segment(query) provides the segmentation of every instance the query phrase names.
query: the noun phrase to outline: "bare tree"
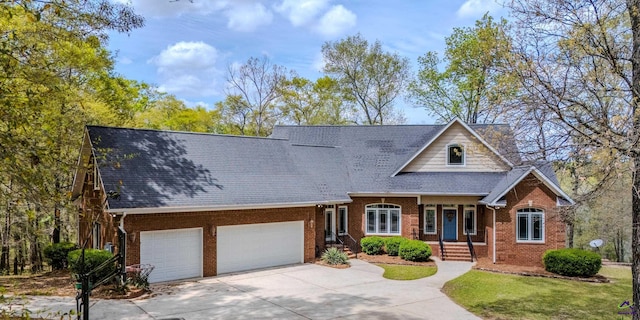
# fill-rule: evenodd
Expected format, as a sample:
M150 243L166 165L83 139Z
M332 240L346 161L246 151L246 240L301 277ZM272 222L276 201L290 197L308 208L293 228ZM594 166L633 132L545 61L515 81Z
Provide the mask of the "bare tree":
M228 65L227 76L228 85L226 94L230 98L218 104L218 108L222 111L223 117L240 129L240 134L249 134L257 136L268 136L271 132L278 119L278 109L277 104L281 94L279 88L286 78L286 68L272 63L265 55L262 58L249 58L245 64L238 66ZM234 120L240 121L235 124Z
M361 35L357 34L335 42L327 42L321 47L325 64L323 69L325 73L336 78L345 90L345 98L359 106L360 110L364 116L364 123L371 125L404 122L403 116L394 109L394 102L402 94L409 79L409 63L407 58L402 58L397 54L383 52L381 43L377 41L370 45Z
M604 172L610 172L615 162L624 161L630 163L632 174L632 251L633 298L634 305L640 305L640 113L638 106L640 90L640 0L611 0L571 1L513 0L507 4L514 11L518 32L519 78L526 92L539 107L548 110L552 116L552 120L566 128L574 138L572 142L580 148L605 151L612 161L599 167ZM640 313L635 313L633 319L640 319Z

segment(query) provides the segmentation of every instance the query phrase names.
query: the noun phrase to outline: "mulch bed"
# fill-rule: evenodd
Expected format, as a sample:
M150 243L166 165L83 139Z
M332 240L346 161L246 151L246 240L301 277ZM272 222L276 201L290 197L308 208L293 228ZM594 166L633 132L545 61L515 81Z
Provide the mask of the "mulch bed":
M334 268L339 269L345 269L351 267L351 265L350 264L346 264L332 265L325 262L320 259L316 259L314 263L320 265Z
M611 281L602 275L597 275L588 278L563 276L546 271L543 267L518 266L512 265L493 264L490 259L480 258L473 267L473 269L478 270L506 274L511 274L525 276L539 277L561 279L586 282L601 283L608 283Z
M369 255L365 253L358 253L358 259L371 263L378 264L385 264L406 265L427 266L431 266L435 267L436 265L434 261L430 260L423 262L416 262L404 260L397 256L390 256L385 254L379 255Z

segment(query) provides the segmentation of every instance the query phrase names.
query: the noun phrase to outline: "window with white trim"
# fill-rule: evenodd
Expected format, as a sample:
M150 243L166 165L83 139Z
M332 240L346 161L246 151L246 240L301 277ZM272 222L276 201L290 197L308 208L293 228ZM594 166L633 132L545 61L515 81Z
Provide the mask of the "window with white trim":
M374 204L372 205L367 205L365 209L366 229L366 234L375 234L386 235L390 234L397 235L401 235L401 207L396 205L386 204Z
M517 242L544 242L544 211L536 208L525 208L517 210L516 223L516 232Z
M447 145L447 165L451 165L455 166L457 165L461 166L465 165L465 152L464 148L465 147L460 144L451 144Z
M474 205L464 205L464 231L463 229L465 236L468 232L471 235L476 235L477 233L477 223L476 206Z
M341 235L348 233L348 211L346 206L341 206L339 207L338 208L338 234Z
M426 206L425 204L424 215L424 233L427 234L437 234L437 230L436 228L437 224L436 205L431 204L427 204Z

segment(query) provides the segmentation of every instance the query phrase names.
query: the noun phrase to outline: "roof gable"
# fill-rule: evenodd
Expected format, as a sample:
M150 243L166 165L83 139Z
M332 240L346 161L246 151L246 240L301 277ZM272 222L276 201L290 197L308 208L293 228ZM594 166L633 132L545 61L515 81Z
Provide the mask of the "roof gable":
M394 176L402 172L441 172L445 171L468 172L502 172L507 171L513 167L513 163L506 158L474 130L463 122L456 118L446 125L393 173ZM466 160L464 166L447 166L446 163L447 144L462 144L465 148L465 154Z
M526 167L519 167L515 168L509 172L507 174L494 188L487 196L479 202L486 205L501 207L505 206L503 198L508 192L514 188L531 173L533 175L547 187L557 196L563 199L571 205L575 203L554 181L556 176L549 177L540 170L534 166L530 166Z

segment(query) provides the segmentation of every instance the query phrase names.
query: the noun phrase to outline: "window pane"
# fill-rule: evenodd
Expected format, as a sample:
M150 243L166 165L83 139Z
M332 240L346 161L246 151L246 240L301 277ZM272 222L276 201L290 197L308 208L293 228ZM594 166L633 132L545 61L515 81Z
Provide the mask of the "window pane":
M531 240L542 240L542 215L540 214L532 214L532 227L533 235Z
M399 233L399 224L400 214L398 210L391 210L391 233Z
M375 233L376 231L375 225L376 217L376 211L374 210L368 210L367 213L367 232L371 233Z
M453 145L448 147L448 163L451 164L462 164L463 162L463 148L457 145Z
M526 214L518 214L518 240L528 240L528 215Z
M475 231L474 224L474 211L472 210L465 210L465 232L470 231L470 233L474 233Z
M387 222L388 216L388 210L379 210L379 232L382 233L387 233L388 231L388 220Z
M338 227L338 232L341 233L345 233L347 229L347 215L346 208L342 207L340 209L339 207Z
M431 233L435 233L436 229L435 228L435 210L429 209L430 210L426 210L425 217L425 231Z

